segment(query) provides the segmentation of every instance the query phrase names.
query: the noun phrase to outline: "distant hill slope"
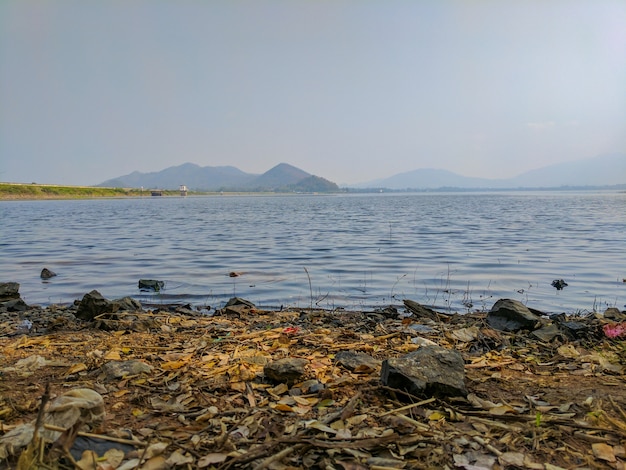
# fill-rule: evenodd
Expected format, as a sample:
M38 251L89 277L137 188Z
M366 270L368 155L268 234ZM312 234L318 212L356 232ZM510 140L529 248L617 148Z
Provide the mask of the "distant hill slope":
M291 165L285 163L281 163L259 176L250 181L249 186L257 190L274 190L286 186L295 184L312 175Z
M513 188L541 188L569 186L581 187L588 186L605 186L626 184L626 154L611 154L578 161L556 164L529 171L511 179L490 179L466 177L446 170L434 169L420 169L394 175L388 178L374 180L353 186L359 188L385 188L398 190L416 189L463 188L473 189L484 188L494 189Z
M232 166L204 167L190 163L186 163L179 166L170 167L158 172L143 173L138 171L106 181L98 185L104 187L115 187L176 189L183 184L193 190L218 190L222 187L237 185L245 186L250 181L256 177L256 175L246 173Z
M626 184L626 154L609 154L587 159L571 162L556 164L529 171L507 181L512 187L549 187L572 186L597 186Z
M334 183L324 179L310 174L289 164L281 163L261 175L249 174L231 166L205 167L190 163L186 163L179 166L170 167L158 172L143 173L138 171L129 174L105 181L97 186L104 187L178 189L180 185L186 185L190 190L197 191L276 191L329 192L338 191L338 186Z

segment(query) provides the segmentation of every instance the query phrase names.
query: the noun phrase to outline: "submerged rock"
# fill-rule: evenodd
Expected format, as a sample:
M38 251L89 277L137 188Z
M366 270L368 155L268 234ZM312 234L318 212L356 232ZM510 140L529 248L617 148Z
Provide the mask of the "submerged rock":
M401 357L388 359L382 362L381 382L390 387L406 391L417 396L467 396L467 389L465 383L464 360L458 351L447 349L433 343L420 347L419 349Z
M47 268L43 268L40 274L41 279L42 279L46 280L51 278L57 276L57 274Z
M166 286L164 281L155 280L141 279L138 282L138 288L141 290L145 290L158 292Z
M534 330L536 326L542 318L520 302L512 299L499 299L493 306L487 317L487 323L493 328L497 330L514 332L523 329Z

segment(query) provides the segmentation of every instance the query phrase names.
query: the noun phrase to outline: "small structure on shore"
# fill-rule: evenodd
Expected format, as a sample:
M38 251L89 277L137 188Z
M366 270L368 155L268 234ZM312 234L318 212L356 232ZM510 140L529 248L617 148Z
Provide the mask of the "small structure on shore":
M151 190L151 196L162 196L163 194L163 190L155 189L156 190Z
M182 197L186 197L188 192L188 188L184 185L180 185L179 190L180 190L180 194Z

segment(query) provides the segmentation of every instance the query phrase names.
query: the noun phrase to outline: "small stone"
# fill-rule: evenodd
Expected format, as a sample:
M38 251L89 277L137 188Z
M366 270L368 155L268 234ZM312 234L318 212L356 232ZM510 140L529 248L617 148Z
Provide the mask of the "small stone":
M105 374L107 380L113 380L129 376L139 375L143 373L149 373L153 370L151 366L139 360L131 360L127 361L111 361L104 364L101 369Z

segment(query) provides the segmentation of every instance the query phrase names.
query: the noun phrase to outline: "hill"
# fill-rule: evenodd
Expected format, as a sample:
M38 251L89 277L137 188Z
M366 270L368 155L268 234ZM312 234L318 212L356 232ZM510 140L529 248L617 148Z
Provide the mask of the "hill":
M355 185L356 188L385 188L397 190L416 189L461 188L474 189L556 188L565 186L574 187L626 185L626 154L609 154L583 160L556 164L529 171L515 177L507 179L490 179L466 177L447 170L435 169L420 169L397 174L387 178L375 180Z
M232 166L204 167L190 163L186 163L179 166L170 167L158 172L143 173L138 171L129 174L105 181L97 186L104 187L143 188L156 188L173 190L184 184L192 191L235 191L254 192L263 191L294 192L332 192L340 190L337 185L323 178L312 175L300 169L282 162L261 175L246 173Z

